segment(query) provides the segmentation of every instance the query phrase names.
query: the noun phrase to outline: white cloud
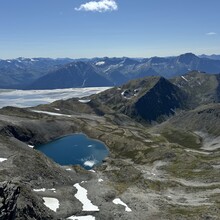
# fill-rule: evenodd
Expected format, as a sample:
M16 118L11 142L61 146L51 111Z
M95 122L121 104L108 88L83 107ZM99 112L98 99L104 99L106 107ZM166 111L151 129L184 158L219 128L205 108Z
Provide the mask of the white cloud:
M216 35L218 33L214 32L210 32L206 33L206 35Z
M79 8L75 8L75 10L80 11L92 11L101 12L114 11L118 9L118 6L116 2L114 1L116 0L103 0L99 1L91 1L81 5L80 6Z

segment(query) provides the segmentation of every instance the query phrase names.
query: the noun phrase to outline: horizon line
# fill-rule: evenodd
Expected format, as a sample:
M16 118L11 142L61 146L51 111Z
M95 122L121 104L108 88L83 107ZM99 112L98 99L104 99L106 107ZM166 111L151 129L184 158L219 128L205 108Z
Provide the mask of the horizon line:
M94 59L111 58L122 58L139 59L147 59L155 57L166 58L171 57L175 57L186 54L191 54L189 53L196 55L196 56L200 56L204 55L209 56L220 55L220 53L218 54L214 53L216 54L198 54L191 52L186 52L184 53L180 53L179 55L175 55L159 56L155 55L155 56L146 57L142 57L134 56L136 57L126 56L103 56L85 57L76 58L70 57L45 57L41 56L27 57L19 56L21 57L7 58L0 58L0 60L7 60L24 59L55 59L53 60L60 59L65 59L80 60L85 59L89 60Z

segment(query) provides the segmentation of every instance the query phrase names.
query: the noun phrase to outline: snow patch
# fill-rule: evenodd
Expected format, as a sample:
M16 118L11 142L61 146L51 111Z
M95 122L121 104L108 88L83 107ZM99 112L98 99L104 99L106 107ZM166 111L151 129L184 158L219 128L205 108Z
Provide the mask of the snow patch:
M123 97L123 98L127 99L131 99L135 94L135 93L128 90L124 90L121 94Z
M35 147L32 145L28 145L28 147L33 148Z
M72 220L95 220L95 217L90 215L86 215L88 216L72 216L67 218L67 219Z
M40 188L42 189L33 189L33 191L38 192L45 192L47 190L44 188Z
M125 91L124 90L121 94L123 97L125 95Z
M100 61L95 64L95 65L100 66L105 64L105 61Z
M89 160L84 162L84 166L92 167L98 162L95 160Z
M103 182L103 179L99 178L101 179L98 179L98 182Z
M45 114L55 116L60 116L71 117L73 116L69 115L57 113L45 111L35 110L31 110L32 112Z
M38 192L45 192L46 190L53 191L55 193L56 193L56 189L54 188L49 189L43 188L39 189L33 189L33 191Z
M80 101L78 102L84 103L88 103L92 100L85 100L81 99L77 101Z
M82 87L84 87L87 80L86 78L83 82Z
M56 192L56 189L54 188L50 188L52 189L48 189L48 190Z
M67 168L66 171L71 171L72 169L71 168Z
M119 204L124 206L125 208L126 213L127 212L131 212L132 210L122 201L120 200L122 199L117 198L113 200L113 203L117 205Z
M105 73L109 71L110 69L111 71L111 67L109 67L105 70L104 71Z
M94 173L96 173L96 171L91 169L92 170L87 170Z
M6 161L8 159L6 158L0 158L0 162Z
M78 190L76 194L75 193L75 197L83 204L83 210L81 211L99 211L99 210L98 206L93 205L91 201L87 198L87 190L79 185L79 183L75 183L77 184L74 184L74 187Z
M188 82L188 80L183 76L181 76L181 78Z
M47 207L55 212L56 212L59 207L60 203L59 205L59 200L55 198L45 197L43 197L44 203L46 207L47 205Z

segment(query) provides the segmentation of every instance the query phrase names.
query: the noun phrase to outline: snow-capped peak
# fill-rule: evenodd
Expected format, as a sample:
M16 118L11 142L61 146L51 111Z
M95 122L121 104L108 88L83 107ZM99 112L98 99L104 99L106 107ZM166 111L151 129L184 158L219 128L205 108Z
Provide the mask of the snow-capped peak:
M100 66L105 64L105 61L100 61L95 64L95 65Z

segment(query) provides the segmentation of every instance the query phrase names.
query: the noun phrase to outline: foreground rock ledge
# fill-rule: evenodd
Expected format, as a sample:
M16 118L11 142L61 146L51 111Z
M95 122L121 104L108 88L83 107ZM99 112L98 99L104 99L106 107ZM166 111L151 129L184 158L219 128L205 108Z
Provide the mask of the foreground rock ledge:
M10 182L1 182L0 185L0 219L3 220L9 220L15 219L16 212L17 206L17 199L19 195L20 191L20 187Z

